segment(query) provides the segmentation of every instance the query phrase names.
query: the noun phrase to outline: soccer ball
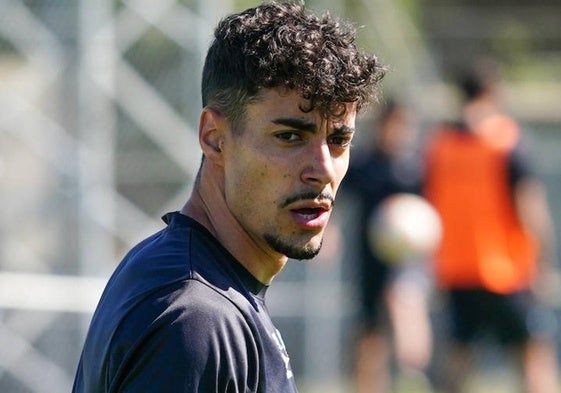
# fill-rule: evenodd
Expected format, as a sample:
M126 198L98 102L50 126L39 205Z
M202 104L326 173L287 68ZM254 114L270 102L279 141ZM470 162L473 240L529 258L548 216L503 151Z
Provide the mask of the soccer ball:
M401 265L413 264L425 261L436 249L440 242L442 234L442 227L440 218L437 212L428 201L418 195L407 193L399 193L386 198L372 214L369 219L368 234L369 245L373 253L390 264Z

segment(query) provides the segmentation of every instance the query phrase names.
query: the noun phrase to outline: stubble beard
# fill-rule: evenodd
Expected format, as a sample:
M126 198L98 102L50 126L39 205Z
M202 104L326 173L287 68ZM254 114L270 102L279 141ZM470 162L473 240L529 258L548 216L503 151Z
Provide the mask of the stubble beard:
M320 251L322 245L323 239L321 240L319 245L315 247L311 244L307 244L302 247L298 247L287 243L281 240L278 236L270 235L266 234L264 238L268 245L274 250L292 259L301 260L306 260L314 258Z

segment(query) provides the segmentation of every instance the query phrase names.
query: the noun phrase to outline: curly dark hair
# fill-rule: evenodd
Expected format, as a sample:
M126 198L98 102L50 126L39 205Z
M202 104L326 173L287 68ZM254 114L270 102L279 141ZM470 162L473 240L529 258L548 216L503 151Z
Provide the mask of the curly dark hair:
M256 98L262 89L279 87L298 90L303 98L310 100L311 107L301 109L307 111L317 109L325 116L336 116L342 114L344 103L355 102L359 110L377 98L379 82L385 74L385 67L381 65L375 56L358 50L355 44L356 29L350 24L333 18L327 13L321 16L307 13L302 2L277 2L273 1L224 18L218 25L204 65L202 81L202 96L203 106L211 105L216 107L234 124L244 115L246 105Z

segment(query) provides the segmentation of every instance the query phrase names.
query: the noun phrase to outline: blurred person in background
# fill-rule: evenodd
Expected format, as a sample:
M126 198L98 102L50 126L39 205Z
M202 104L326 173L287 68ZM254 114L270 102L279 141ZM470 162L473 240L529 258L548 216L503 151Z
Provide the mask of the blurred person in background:
M373 220L390 198L399 195L419 194L421 187L421 166L412 153L412 144L415 134L412 110L405 105L389 100L380 106L380 111L374 119L367 136L368 147L354 155L342 189L356 206L358 218L358 233L356 239L349 239L351 247L357 247L358 279L357 286L360 299L358 321L359 329L355 352L354 379L358 393L382 393L393 391L399 377L422 375L430 360L432 340L427 304L427 279L422 263L402 260L405 256L390 254L388 244L378 247L373 244ZM380 231L389 231L388 227L381 227Z
M460 121L455 124L442 124L431 133L427 146L425 195L439 211L443 224L443 238L435 258L435 280L444 295L450 318L450 344L445 346L437 372L443 378L442 387L445 393L458 393L465 387L466 377L475 365L476 346L483 339L494 339L503 346L520 367L523 380L521 391L528 393L558 393L556 345L554 340L557 326L554 315L545 306L547 299L556 289L555 271L556 255L553 230L544 188L530 169L527 155L522 148L520 127L501 107L498 65L491 60L481 60L461 78L458 85L464 97Z
M191 196L182 209L164 216L167 227L142 242L129 252L110 278L91 322L76 375L73 392L186 392L293 392L297 390L288 355L279 333L271 321L265 302L265 291L289 259L311 259L319 252L338 188L347 170L356 114L374 98L384 69L373 55L359 51L354 44L355 31L351 25L326 15L318 16L306 12L302 3L269 2L225 18L218 25L204 65L202 83L203 108L200 116L199 139L203 157Z

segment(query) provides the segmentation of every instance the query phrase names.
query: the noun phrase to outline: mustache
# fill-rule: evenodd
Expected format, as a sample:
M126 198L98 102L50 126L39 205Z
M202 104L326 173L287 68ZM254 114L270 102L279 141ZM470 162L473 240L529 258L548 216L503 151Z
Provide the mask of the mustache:
M286 207L295 202L303 200L316 200L323 201L328 200L333 209L334 203L334 198L331 194L324 192L319 192L321 193L311 191L292 196L288 198L282 202L281 207L282 208Z

